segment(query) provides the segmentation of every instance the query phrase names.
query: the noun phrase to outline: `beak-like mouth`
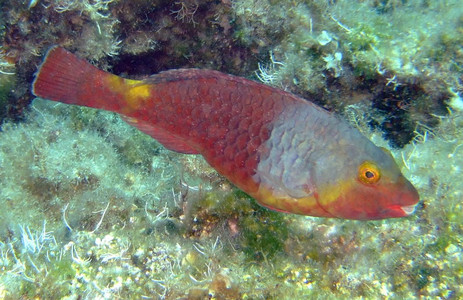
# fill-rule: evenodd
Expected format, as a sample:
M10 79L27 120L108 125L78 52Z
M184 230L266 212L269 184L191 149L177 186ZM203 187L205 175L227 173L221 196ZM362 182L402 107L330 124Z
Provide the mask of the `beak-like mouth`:
M401 209L404 213L404 214L408 216L409 215L413 213L415 209L416 204L412 205L399 207L401 208Z

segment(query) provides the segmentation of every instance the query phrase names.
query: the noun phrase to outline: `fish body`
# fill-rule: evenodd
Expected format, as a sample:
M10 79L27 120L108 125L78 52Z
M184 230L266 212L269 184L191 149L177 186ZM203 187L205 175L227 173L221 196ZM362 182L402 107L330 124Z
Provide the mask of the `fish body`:
M311 216L369 220L408 216L420 198L411 183L404 178L391 155L375 145L344 121L316 105L293 94L246 79L211 70L189 69L171 70L154 75L143 80L129 80L100 70L62 48L55 47L49 51L36 76L33 86L33 93L39 97L70 104L86 106L116 112L123 116L124 120L157 140L170 150L191 154L201 154L209 164L238 187L253 197L262 205L274 210Z

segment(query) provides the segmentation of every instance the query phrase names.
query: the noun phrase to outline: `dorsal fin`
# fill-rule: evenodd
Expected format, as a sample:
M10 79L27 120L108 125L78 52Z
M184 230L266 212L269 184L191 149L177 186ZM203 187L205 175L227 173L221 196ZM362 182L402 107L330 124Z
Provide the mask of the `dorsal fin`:
M174 151L186 154L199 154L199 152L193 148L187 143L182 139L179 138L164 130L149 123L141 121L137 119L121 115L122 119L129 124L135 127L141 131L149 135L155 139L168 149Z
M206 69L198 69L192 68L190 69L173 69L160 72L144 79L144 82L152 83L156 84L157 83L178 81L182 81L187 80L205 78L203 79L212 78L217 78L226 77L230 80L233 80L234 76L222 73L218 71Z

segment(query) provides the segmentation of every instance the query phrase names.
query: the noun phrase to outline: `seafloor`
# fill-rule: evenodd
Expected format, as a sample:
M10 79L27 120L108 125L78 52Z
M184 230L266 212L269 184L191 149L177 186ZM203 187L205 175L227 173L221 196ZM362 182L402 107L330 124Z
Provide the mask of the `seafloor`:
M250 0L199 1L33 0L29 2L0 0L0 118L0 299L458 299L463 297L463 173L463 4L460 0L304 1ZM342 115L378 145L390 149L405 175L419 191L421 200L414 214L406 218L377 221L356 221L307 217L278 213L262 208L210 168L201 157L173 153L122 121L116 114L32 98L30 90L33 74L47 49L57 43L104 69L131 79L170 68L191 67L211 68L257 80L291 91Z

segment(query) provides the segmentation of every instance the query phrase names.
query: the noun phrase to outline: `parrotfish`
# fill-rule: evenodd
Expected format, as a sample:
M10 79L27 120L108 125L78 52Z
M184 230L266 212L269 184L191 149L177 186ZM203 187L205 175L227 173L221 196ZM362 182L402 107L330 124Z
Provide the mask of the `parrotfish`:
M33 93L38 97L70 104L90 107L115 112L121 115L125 121L157 140L168 149L182 153L202 155L209 164L236 186L254 198L261 205L276 211L320 217L368 220L403 217L411 214L419 200L418 192L403 175L393 158L385 149L377 147L357 130L339 117L307 100L285 91L243 78L211 70L197 69L180 69L165 71L141 80L126 79L98 69L91 64L60 47L55 47L49 50L33 81Z

